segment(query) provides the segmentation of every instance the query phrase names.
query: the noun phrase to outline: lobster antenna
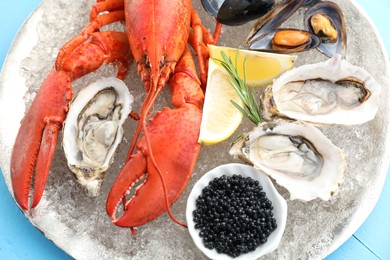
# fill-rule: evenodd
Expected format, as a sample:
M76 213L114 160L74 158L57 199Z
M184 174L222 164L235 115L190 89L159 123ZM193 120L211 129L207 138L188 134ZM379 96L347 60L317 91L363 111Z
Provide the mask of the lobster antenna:
M165 203L166 205L167 211L170 217L174 222L183 227L188 228L188 226L184 224L180 221L176 219L172 212L171 213L167 192L165 182L163 175L156 162L154 158L151 146L149 141L149 137L146 128L146 115L150 109L150 108L157 96L160 92L162 88L163 87L157 87L155 90L154 95L151 95L150 98L146 104L145 110L143 112L141 116L142 116L142 120L140 123L141 127L143 130L146 143L152 162L161 180L162 185L163 189ZM160 86L161 86L165 85L160 82ZM150 90L151 93L153 91L151 90ZM148 98L149 96L149 92L148 93ZM155 88L151 88L149 89L153 89Z
M159 168L154 158L149 141L148 135L146 129L144 129L144 135L145 139L150 155L152 162L158 173L161 180L163 189L165 202L168 214L173 221L183 227L188 228L188 226L184 224L177 219L176 218L171 211L170 208L168 197L165 184L165 181L160 169Z
M139 115L141 120L140 120L138 124L133 138L128 153L126 160L126 162L128 161L133 153L134 150L137 142L139 138L140 132L141 134L142 129L145 129L145 124L144 122L146 118L146 114L150 108L147 107L151 105L148 105L156 98L153 98L152 92L152 88L149 87L149 89L147 93L146 98L143 104L140 109L140 113ZM146 113L144 112L146 109Z

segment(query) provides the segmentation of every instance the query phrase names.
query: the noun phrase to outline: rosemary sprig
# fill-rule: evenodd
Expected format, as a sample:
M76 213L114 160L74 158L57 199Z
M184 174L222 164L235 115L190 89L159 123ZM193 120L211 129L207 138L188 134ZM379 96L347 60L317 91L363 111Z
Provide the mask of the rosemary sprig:
M246 85L246 58L244 59L243 66L243 78L239 77L237 66L238 55L238 51L237 51L234 65L230 57L225 54L223 50L221 53L223 60L216 59L225 68L229 75L228 79L230 83L237 93L244 104L244 109L234 101L230 100L231 102L241 113L255 124L258 125L262 120L259 106L257 102L252 89Z

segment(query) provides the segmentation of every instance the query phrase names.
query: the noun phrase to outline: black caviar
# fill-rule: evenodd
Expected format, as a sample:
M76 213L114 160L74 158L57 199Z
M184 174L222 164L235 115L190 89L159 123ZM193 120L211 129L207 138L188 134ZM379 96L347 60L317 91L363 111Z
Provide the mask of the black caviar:
M228 176L224 175L211 181L208 186L203 189L201 194L196 201L196 208L193 212L193 219L195 223L195 228L200 230L199 235L202 237L205 247L211 249L215 248L218 253L223 253L233 257L253 251L260 245L266 242L268 237L277 227L276 220L273 216L273 208L272 203L267 197L258 181L251 178L238 175Z

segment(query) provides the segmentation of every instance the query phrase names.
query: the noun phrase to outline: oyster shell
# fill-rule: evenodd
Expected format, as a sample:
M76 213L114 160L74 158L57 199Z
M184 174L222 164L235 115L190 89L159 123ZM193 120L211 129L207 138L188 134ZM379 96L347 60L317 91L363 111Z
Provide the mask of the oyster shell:
M324 62L306 65L290 70L277 79L265 92L263 96L263 107L262 111L264 118L269 119L276 116L314 123L350 125L362 124L373 119L378 110L380 86L368 72L361 68L353 65L342 59L340 55L335 55L334 57Z
M337 147L315 127L311 125L299 122L290 122L279 120L273 122L268 122L262 123L256 127L249 133L245 134L240 141L235 144L230 151L233 156L237 156L243 160L252 164L275 180L278 184L286 188L290 193L290 198L308 201L318 198L324 200L328 200L338 192L340 183L342 182L344 173L346 166L346 161L342 150Z
M110 77L108 78L103 78L83 89L71 103L64 126L63 143L63 147L67 160L68 166L75 174L79 183L86 188L88 195L93 196L97 196L104 176L104 172L108 169L112 162L115 151L122 139L123 133L122 125L131 111L131 106L134 99L124 82L115 78Z

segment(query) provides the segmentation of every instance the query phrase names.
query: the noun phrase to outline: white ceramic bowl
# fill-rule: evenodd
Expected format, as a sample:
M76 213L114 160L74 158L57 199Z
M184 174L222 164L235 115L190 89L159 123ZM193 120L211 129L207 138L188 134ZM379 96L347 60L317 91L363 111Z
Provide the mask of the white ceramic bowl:
M242 164L233 163L219 166L206 173L194 186L189 196L187 203L186 216L189 232L194 242L201 251L208 257L212 259L256 259L275 250L278 246L284 232L287 218L287 204L283 197L278 193L270 179L263 173L250 166ZM199 234L200 230L194 228L193 212L196 208L196 200L206 186L208 186L209 182L215 178L224 175L231 176L235 174L245 177L250 177L255 180L258 180L268 198L272 202L274 217L276 219L277 227L270 235L267 240L267 242L257 247L255 251L240 255L239 257L233 258L225 254L217 253L216 249L211 250L205 247Z

